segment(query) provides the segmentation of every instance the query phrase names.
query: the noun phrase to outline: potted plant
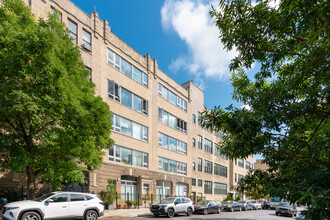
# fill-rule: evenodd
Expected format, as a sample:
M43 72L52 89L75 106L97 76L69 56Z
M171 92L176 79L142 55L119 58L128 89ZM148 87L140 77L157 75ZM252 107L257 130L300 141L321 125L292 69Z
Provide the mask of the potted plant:
M107 208L110 210L114 209L114 208L113 204L116 198L116 188L115 181L113 180L108 180L108 186L107 184L106 190L102 190L100 194L101 198L105 203Z

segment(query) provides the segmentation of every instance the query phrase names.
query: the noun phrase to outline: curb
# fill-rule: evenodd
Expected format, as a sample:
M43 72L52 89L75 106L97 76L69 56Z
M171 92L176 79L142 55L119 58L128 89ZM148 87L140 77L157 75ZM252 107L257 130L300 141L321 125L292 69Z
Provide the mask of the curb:
M143 213L145 214L140 214L136 216L138 217L149 217L154 215L151 213Z

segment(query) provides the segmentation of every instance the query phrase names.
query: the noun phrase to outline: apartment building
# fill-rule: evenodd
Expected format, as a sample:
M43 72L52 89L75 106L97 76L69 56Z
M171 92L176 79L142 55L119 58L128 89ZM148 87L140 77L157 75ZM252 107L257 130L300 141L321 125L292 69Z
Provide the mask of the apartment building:
M246 160L241 159L233 161L228 159L219 153L217 146L221 141L221 134L211 132L201 126L199 119L204 109L204 92L191 81L186 82L181 85L171 78L159 68L156 59L152 59L149 54L141 55L112 32L107 20L101 20L97 12L87 14L68 0L24 0L26 4L30 6L33 13L40 17L46 18L49 13L60 13L61 20L68 26L72 40L81 50L81 55L86 67L91 73L90 79L95 85L96 95L100 96L109 106L113 114L112 118L113 126L111 137L115 142L113 148L106 152L101 168L88 175L88 190L98 192L106 188L108 178L116 181L117 192L128 194L133 198L138 193L151 193L159 195L189 195L204 196L208 199L223 200L236 182L241 178L253 167L254 158L250 157Z

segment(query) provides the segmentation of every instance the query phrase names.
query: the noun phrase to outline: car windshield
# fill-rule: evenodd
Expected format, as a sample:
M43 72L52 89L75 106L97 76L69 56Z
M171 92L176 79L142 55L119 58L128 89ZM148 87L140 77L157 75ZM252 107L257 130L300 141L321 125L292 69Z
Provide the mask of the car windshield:
M35 201L41 202L42 201L46 199L51 196L56 195L53 193L50 193L46 194L35 199Z
M280 203L279 206L285 206L290 207L291 205L289 203L285 202L284 203Z
M208 205L209 201L200 201L196 204L199 205Z
M247 201L239 201L239 203L245 203Z
M223 201L223 204L232 204L234 202L232 201Z
M174 202L175 198L166 198L164 199L159 203L164 204L170 204Z

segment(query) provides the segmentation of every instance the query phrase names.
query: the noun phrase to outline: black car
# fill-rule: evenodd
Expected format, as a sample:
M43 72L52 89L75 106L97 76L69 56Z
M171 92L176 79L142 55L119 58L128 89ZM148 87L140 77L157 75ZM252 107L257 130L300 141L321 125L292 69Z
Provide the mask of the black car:
M293 217L297 215L297 211L295 206L290 204L291 203L286 202L282 202L276 207L276 211L275 214L277 215L281 214L282 215L291 216Z
M221 213L221 204L218 203L214 201L204 200L205 201L200 201L194 205L195 213L200 213L205 215L209 213Z
M242 211L242 206L239 204L241 203L230 201L226 202L223 203L223 208L224 210L233 212L236 211Z
M270 207L270 202L268 201L263 201L262 204L262 209L269 209Z

